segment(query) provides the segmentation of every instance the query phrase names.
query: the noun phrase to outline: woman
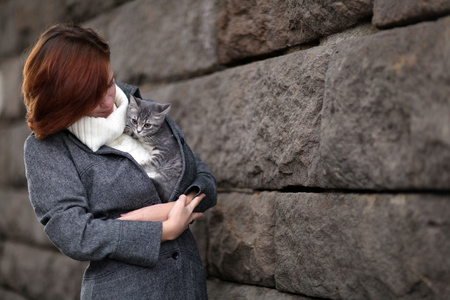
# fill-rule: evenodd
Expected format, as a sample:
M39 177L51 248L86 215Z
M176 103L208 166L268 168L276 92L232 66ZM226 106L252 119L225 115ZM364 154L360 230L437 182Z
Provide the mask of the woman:
M36 214L52 242L65 254L77 260L87 260L91 263L84 273L81 295L81 299L206 299L206 274L203 268L195 241L188 227L191 222L201 217L203 212L216 204L216 182L209 169L187 145L183 134L170 118L166 119L178 142L184 162L184 169L170 202L162 203L150 179L130 154L109 146L122 134L125 124L125 113L130 95L141 96L137 87L125 84L116 84L110 65L110 52L107 43L91 29L69 24L58 24L43 33L26 61L23 72L24 80L22 88L27 109L28 125L33 132L25 142L25 161L30 199Z

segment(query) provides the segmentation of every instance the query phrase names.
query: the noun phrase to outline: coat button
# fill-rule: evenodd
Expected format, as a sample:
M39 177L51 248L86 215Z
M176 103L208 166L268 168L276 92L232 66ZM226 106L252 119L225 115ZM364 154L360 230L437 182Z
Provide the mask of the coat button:
M172 257L175 261L176 260L179 258L179 253L178 252L174 252L172 255Z

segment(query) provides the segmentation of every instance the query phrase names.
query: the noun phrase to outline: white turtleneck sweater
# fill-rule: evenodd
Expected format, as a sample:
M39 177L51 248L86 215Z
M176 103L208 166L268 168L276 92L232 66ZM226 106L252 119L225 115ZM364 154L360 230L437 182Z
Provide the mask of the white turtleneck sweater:
M128 105L128 99L124 92L116 85L115 109L107 118L99 118L86 116L82 118L68 128L75 136L93 151L96 152L101 146L106 145L131 154L136 161L141 164L151 159L151 149L145 149L142 144L128 135L123 133L126 121L126 113Z

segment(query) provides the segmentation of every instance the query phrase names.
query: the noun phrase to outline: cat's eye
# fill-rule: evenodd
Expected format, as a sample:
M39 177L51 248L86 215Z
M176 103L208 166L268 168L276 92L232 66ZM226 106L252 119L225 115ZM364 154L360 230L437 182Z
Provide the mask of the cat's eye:
M145 123L144 126L146 128L150 128L152 125L149 123Z
M131 119L132 124L135 125L137 124L137 119L133 119L135 118Z

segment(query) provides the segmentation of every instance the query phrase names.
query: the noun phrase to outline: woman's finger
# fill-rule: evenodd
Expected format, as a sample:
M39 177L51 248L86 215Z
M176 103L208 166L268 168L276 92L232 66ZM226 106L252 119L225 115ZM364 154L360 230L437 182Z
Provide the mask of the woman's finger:
M182 194L182 196L181 194L176 202L182 203L183 205L184 206L185 206L187 199L186 195Z
M131 217L139 213L138 211L132 211L127 213L121 214L120 218L129 217Z
M122 216L117 219L121 220L131 220L138 221L143 220L143 213L141 212L132 212L130 213L129 213L121 215Z
M204 194L202 194L198 196L193 199L188 206L193 209L204 199L206 195Z
M192 213L191 218L193 219L188 223L192 223L190 222L203 218L204 214L202 213Z
M147 207L143 207L139 209L138 209L122 214L121 215L119 219L125 217L129 218L130 217L135 217L143 214L149 207L150 206L145 206Z

